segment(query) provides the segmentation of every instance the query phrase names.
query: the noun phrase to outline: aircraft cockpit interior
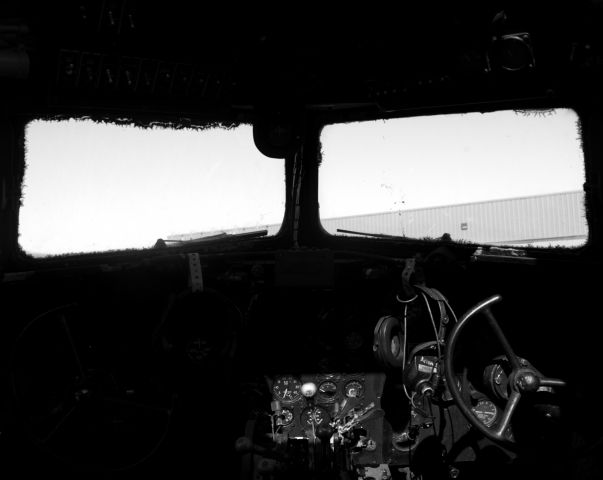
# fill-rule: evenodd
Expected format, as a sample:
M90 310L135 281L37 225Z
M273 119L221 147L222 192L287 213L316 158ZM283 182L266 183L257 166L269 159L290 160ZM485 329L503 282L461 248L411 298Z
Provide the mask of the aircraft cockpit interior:
M428 3L346 5L335 11L303 4L275 6L122 0L4 1L0 6L0 467L2 477L114 480L160 477L251 480L409 480L534 478L584 480L603 478L603 426L599 290L603 253L603 4L600 0L566 2Z

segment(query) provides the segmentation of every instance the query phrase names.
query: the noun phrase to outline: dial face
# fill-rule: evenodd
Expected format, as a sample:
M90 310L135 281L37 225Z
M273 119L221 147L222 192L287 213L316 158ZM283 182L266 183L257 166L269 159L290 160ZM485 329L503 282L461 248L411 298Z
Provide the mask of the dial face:
M498 410L494 403L488 400L480 400L476 406L472 407L472 411L477 418L487 427L491 426L495 423L498 414Z
M500 364L495 364L487 367L484 372L484 382L487 389L496 397L502 400L506 400L508 397L508 375Z
M334 400L337 393L337 385L332 381L328 380L323 382L319 385L318 391L320 396L323 401L329 402Z
M278 419L277 421L277 425L287 426L291 424L293 422L294 416L292 410L286 408L282 408L281 414Z
M320 407L308 407L302 412L301 417L301 421L302 425L310 426L315 425L320 425L324 423L328 423L330 420L330 415L324 408Z
M357 381L358 380L354 380L347 383L344 388L344 392L346 397L351 398L361 398L364 393L364 387L361 382Z
M287 403L295 402L301 398L301 382L293 376L283 376L276 379L273 385L273 393L276 399L282 402Z

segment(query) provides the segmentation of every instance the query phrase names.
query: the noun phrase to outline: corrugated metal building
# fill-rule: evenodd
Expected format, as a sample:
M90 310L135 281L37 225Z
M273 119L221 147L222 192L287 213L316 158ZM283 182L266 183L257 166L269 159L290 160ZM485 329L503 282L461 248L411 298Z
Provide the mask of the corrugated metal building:
M428 237L437 238L446 233L450 234L453 240L463 240L486 244L507 244L511 245L542 244L566 242L583 244L587 236L583 192L575 191L553 194L480 202L356 216L323 219L322 223L326 230L334 234L339 229L420 238Z
M332 218L321 220L323 227L331 233L338 234L337 229L341 229L361 232L421 238L438 238L447 233L455 240L462 240L483 244L547 246L551 245L576 246L584 244L588 233L584 210L584 193L578 191L551 194L435 207ZM230 229L226 233L240 233L267 228L269 235L277 233L280 225L266 225L246 228ZM205 232L185 235L175 235L168 238L172 240L187 240L211 235L221 232Z

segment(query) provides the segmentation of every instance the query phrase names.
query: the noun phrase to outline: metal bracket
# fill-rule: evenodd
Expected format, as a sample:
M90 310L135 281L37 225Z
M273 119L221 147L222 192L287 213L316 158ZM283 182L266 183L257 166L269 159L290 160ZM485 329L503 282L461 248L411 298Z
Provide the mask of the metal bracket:
M411 277L415 272L416 262L416 258L409 258L405 260L405 265L403 271L401 275L402 285L402 292L404 296L403 300L410 299L416 296L415 291L413 287L410 282Z
M446 297L440 292L436 289L427 287L423 285L414 285L415 288L417 288L425 293L431 298L437 302L439 309L441 322L445 325L449 323L449 318L447 314L445 305L447 301Z
M187 255L188 259L189 267L189 285L193 293L194 292L202 292L204 289L202 268L199 255L198 253L191 253Z

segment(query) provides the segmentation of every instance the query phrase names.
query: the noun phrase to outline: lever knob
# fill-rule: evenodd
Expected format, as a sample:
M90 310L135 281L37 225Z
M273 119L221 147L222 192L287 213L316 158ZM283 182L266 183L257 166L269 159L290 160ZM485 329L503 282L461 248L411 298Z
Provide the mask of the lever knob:
M334 433L334 429L328 424L321 424L316 427L316 436L322 440L327 440L331 438L331 437Z
M311 382L306 382L308 383L304 383L301 387L301 392L304 397L308 398L312 398L316 395L317 391L317 387L315 383Z

